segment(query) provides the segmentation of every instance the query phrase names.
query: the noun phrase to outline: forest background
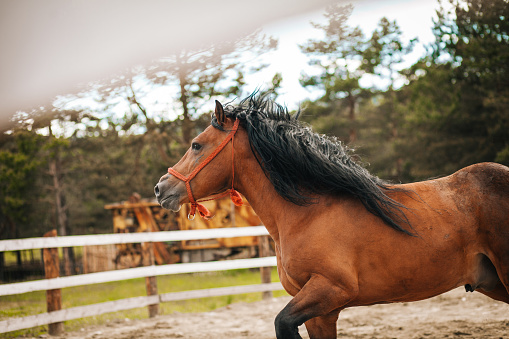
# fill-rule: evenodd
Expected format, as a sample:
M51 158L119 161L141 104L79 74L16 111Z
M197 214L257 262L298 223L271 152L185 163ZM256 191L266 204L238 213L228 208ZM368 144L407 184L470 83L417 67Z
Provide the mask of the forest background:
M382 18L374 32L365 32L346 23L353 7L339 4L328 7L325 13L326 23L313 25L323 36L319 39L311 39L299 47L308 58L314 72L301 75L301 85L319 93L318 98L301 103L302 119L317 131L336 137L355 150L356 158L373 173L392 182L408 182L447 175L474 162L493 161L509 166L509 2L505 0L453 0L441 2L433 30L435 40L416 63L404 69L399 67L416 42L404 42L397 22ZM103 208L105 204L125 200L134 192L148 198L153 197L153 187L161 175L182 156L193 138L209 125L213 100L233 101L246 96L246 76L267 66L261 56L277 47L277 40L258 31L241 39L214 44L193 50L183 50L147 65L131 69L111 79L95 82L79 94L61 94L49 104L30 111L17 112L13 119L16 124L0 132L0 239L42 236L48 230L56 228L60 235L112 232L111 214ZM271 84L260 88L260 93L269 93L276 102L282 79L281 73L275 73ZM150 94L164 90L172 101L162 109ZM366 76L376 80L369 86L362 81Z

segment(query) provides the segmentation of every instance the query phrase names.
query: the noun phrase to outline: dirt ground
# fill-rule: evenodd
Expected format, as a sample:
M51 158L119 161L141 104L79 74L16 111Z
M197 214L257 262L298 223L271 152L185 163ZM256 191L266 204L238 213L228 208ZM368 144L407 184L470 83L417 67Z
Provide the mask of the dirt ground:
M509 338L509 305L492 300L478 293L467 293L461 288L431 299L412 303L403 303L352 308L342 311L338 323L338 338ZM66 334L59 339L107 339L120 338L124 339L147 338L220 338L236 339L245 338L275 338L273 322L276 315L291 298L284 297L253 303L237 303L211 312L190 314L177 313L144 320L119 320L100 327L85 328L80 331ZM303 325L299 331L304 338L309 338Z

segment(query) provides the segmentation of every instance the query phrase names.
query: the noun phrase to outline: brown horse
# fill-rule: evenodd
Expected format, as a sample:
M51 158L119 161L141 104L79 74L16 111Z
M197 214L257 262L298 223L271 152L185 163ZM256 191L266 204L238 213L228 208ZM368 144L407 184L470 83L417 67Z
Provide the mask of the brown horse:
M422 300L464 285L467 291L476 291L509 304L509 168L495 163L484 163L470 166L444 178L403 185L390 185L373 176L351 159L348 151L335 139L314 133L310 128L303 125L283 107L264 98L251 95L237 106L216 104L211 126L193 140L191 148L169 173L161 178L154 191L162 207L178 211L181 204L190 202L202 212L195 199L208 197L226 190L237 200L233 187L245 196L266 227L275 243L279 276L285 290L294 297L275 319L276 338L300 338L297 327L304 323L311 338L336 338L336 324L340 311L348 307Z

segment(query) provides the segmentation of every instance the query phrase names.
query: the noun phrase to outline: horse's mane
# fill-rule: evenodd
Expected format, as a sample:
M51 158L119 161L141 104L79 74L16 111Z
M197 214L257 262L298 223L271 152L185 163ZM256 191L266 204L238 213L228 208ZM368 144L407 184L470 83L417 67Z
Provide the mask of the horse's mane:
M319 134L298 120L299 112L294 115L289 114L287 108L278 104L264 96L253 93L235 106L227 103L224 110L226 117L240 120L240 124L246 129L252 151L266 175L280 195L285 199L295 204L304 206L318 202L317 195L325 194L340 195L348 194L357 197L370 212L379 217L387 224L397 230L411 235L401 224L410 225L403 211L404 206L390 198L387 194L401 189L389 187L389 184L372 175L363 167L352 160L351 151L335 138ZM213 114L212 125L222 130Z

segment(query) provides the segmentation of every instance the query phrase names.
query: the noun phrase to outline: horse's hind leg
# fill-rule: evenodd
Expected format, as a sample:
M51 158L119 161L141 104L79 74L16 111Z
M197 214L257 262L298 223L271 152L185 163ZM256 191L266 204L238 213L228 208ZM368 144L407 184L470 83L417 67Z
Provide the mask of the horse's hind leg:
M481 289L480 292L496 300L502 301L508 303L509 303L509 256L506 252L506 255L500 257L502 258L494 261L495 266L498 280L495 286L492 290L486 292Z
M475 290L493 299L507 303L509 303L509 294L506 288L500 281L495 287L493 290L489 291L484 291L486 290L481 289Z
M504 248L504 252L499 256L493 256L491 260L488 256L482 256L480 274L481 279L477 291L488 296L493 299L509 303L509 255Z
M348 301L355 297L357 291L353 285L348 288L338 286L337 284L333 284L327 279L319 275L313 275L305 285L278 315L275 321L276 333L277 339L288 338L301 338L298 332L298 327L305 322L311 339L318 338L323 339L332 338L336 338L336 322L339 311ZM319 319L311 320L317 317Z

